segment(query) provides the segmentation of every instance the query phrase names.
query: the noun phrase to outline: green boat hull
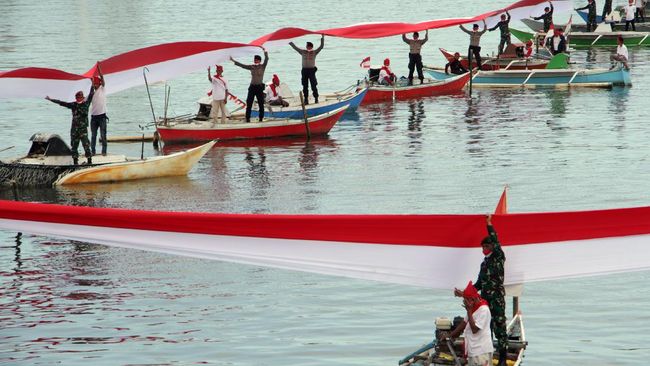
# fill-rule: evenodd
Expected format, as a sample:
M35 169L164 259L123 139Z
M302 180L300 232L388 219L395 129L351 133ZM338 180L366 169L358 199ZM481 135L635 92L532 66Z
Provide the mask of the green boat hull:
M617 39L619 35L623 37L625 45L629 47L644 46L650 46L650 32L616 32L600 33L574 32L569 35L569 45L576 48L599 47L617 47ZM534 39L536 35L535 33L527 32L510 28L510 33L523 42Z

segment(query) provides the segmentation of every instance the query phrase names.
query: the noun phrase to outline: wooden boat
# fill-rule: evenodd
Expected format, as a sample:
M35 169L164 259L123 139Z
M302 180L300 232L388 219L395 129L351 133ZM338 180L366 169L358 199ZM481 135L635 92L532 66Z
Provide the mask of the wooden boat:
M200 112L196 116L167 119L163 124L158 124L157 131L165 144L200 141L219 140L254 139L294 136L321 135L326 135L346 111L349 106L345 105L339 108L326 113L308 118L306 124L304 120L269 118L262 122L252 119L250 123L246 123L243 116L230 116L225 124L214 123Z
M625 45L629 47L634 46L650 46L650 32L614 31L605 32L601 31L589 32L578 32L572 31L568 39L569 45L577 48L586 47L613 47L617 46L617 40L619 36L623 37ZM537 37L537 34L522 31L511 28L511 34L523 42Z
M518 57L516 53L521 52L522 56L524 44L511 44L500 57L489 57L482 60L481 70L491 70L508 69L512 70L529 69L544 69L548 64L549 60L543 59ZM440 51L448 62L452 61L454 58L454 53L441 48ZM468 68L469 61L466 57L461 56L460 61L462 66ZM472 68L478 66L474 60L472 63Z
M425 79L424 83L420 84L416 82L412 85L408 85L405 79L399 80L395 86L387 86L375 84L370 82L367 93L361 104L366 105L372 103L382 102L394 100L404 100L439 95L459 93L464 87L469 80L469 74L464 75L455 75L445 80Z
M585 87L608 88L615 86L630 86L631 82L630 78L629 71L620 67L613 69L553 69L531 70L514 70L480 71L474 75L472 82L474 87ZM427 68L426 71L432 77L442 80L451 77L444 73L444 69L440 68L435 69Z
M621 10L621 12L614 15L614 21L607 21L607 24L611 26L611 31L624 31L625 29L624 11ZM529 18L525 18L520 21L535 32L543 32L543 22L534 20ZM635 25L636 30L642 32L646 32L650 31L650 22L636 22ZM586 32L587 28L586 24L580 24L572 23L571 26L572 32ZM576 11L582 19L587 23L588 12L585 10ZM555 28L565 29L568 24L554 24ZM596 21L599 25L602 21L601 15L597 15Z
M421 347L400 360L397 365L404 366L420 366L424 365L439 366L461 365L463 356L464 340L462 336L452 343L435 339L431 342ZM521 366L523 359L525 350L528 344L525 334L525 330L521 313L516 313L507 326L508 340L508 347L507 366ZM498 363L498 354L494 353L493 364ZM440 330L437 328L436 336Z
M340 108L347 105L347 112L354 111L360 105L367 92L367 88L363 87L354 86L351 90L342 91L338 93L322 94L319 97L319 103L312 103L305 105L305 111L308 117L324 114ZM274 106L266 105L265 117L278 118L303 119L304 115L301 102L299 98L293 95L288 88L282 88L281 94L285 100L290 103L288 107ZM258 107L254 105L251 112L252 118L258 118Z
M73 165L70 148L58 135L42 134L36 134L31 138L32 146L28 154L23 157L0 163L0 184L33 185L60 185L122 181L160 177L186 175L191 169L214 145L214 141L186 151L178 152L169 155L146 158L131 158L120 155L97 155L93 157L93 165Z

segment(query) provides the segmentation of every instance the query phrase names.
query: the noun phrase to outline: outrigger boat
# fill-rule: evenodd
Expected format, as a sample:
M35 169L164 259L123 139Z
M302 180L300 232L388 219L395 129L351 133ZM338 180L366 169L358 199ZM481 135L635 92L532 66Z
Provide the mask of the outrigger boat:
M481 70L498 70L503 69L507 70L536 69L545 69L550 60L535 58L524 58L523 55L524 44L510 44L505 50L503 54L498 57L492 57L484 58L481 66ZM441 48L440 51L448 62L452 61L454 58L454 53ZM468 69L468 65L469 63L466 57L461 56L460 61L462 66ZM472 63L472 68L476 68L477 64L474 60Z
M226 140L272 138L277 137L326 135L346 111L348 107L347 105L323 114L307 118L307 120L271 118L265 119L262 123L252 118L250 123L246 123L243 116L230 116L225 124L213 123L209 117L209 112L204 104L200 104L199 112L193 116L183 116L168 118L161 121L156 127L158 134L165 144L215 140Z
M626 46L650 46L650 32L616 31L604 31L600 28L593 32L578 32L572 31L568 39L569 45L577 48L592 47L613 47L617 46L617 40L619 36L622 37ZM541 35L534 33L526 32L510 28L511 34L521 41L525 42L530 39L535 39Z
M405 78L398 80L394 86L380 85L375 83L370 79L367 93L361 104L365 105L373 103L395 100L405 100L431 96L460 93L469 80L469 74L464 75L458 75L442 80L426 78L422 84L415 82L409 86Z
M479 71L473 77L472 82L474 87L586 87L609 88L616 86L630 86L631 82L629 71L621 67L610 69L570 69L560 66L561 62L566 65L567 56L559 53L549 64L552 68L536 70L515 70ZM445 73L443 68L425 68L426 72L434 79L443 80L453 77Z
M452 342L448 340L444 341L438 339L441 332L448 332L455 326L462 321L463 317L456 317L453 322L446 318L436 318L436 331L433 341L421 347L398 361L398 366L448 366L452 365L459 366L465 363L464 356L464 340L462 336ZM518 298L514 296L513 301L514 316L507 325L508 345L507 366L520 366L523 360L525 350L528 344L526 340L525 331L522 315L517 309ZM493 364L497 365L498 359L498 355L496 352L493 360Z
M64 185L88 183L113 182L160 177L186 175L197 162L217 143L213 141L192 149L167 155L147 158L131 158L121 155L97 155L93 157L93 165L73 165L70 148L57 134L35 134L30 138L32 145L26 156L0 163L0 185Z

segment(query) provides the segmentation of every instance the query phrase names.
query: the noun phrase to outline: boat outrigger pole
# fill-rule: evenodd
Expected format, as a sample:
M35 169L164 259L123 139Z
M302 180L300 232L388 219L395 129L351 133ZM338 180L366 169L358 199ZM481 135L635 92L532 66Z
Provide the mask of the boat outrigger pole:
M146 72L150 71L147 67L143 67L143 76L148 96L153 119L154 126L156 127L156 132L154 132L154 136L153 143L155 149L158 149L158 139L156 135L157 135L157 122L151 97L149 87L148 81L146 76Z

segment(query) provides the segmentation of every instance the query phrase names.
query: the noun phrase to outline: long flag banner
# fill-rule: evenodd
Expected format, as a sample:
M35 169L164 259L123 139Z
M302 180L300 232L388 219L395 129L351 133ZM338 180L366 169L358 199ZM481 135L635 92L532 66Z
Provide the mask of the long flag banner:
M359 39L369 39L393 36L418 31L443 28L465 24L486 21L488 28L496 25L500 20L500 16L507 11L511 14L511 21L540 15L544 13L544 8L550 6L548 0L521 0L501 9L492 11L472 17L462 18L454 18L434 20L416 23L384 22L362 23L343 27L318 30L309 30L301 28L283 28L253 40L250 44L268 47L279 46L287 43L292 39L311 34L319 34L336 37ZM573 7L572 1L566 0L552 1L554 13L571 11Z
M277 215L171 212L82 207L8 201L0 201L0 228L46 236L165 253L393 283L443 289L461 286L476 276L483 257L479 243L486 234L485 215ZM492 220L506 255L506 284L512 284L650 269L650 207L589 211L495 215Z
M547 0L521 0L503 8L472 17L434 20L416 23L387 22L367 23L312 31L301 28L283 28L254 40L249 44L218 42L179 42L163 44L139 49L108 58L100 62L101 68L106 78L106 92L110 94L144 84L143 72L146 72L148 81L153 82L167 80L204 69L211 65L225 61L232 57L250 56L260 52L259 46L271 47L286 44L291 40L308 34L322 34L326 36L360 39L367 39L385 37L411 32L455 26L485 20L489 26L495 25L506 10L511 14L512 21L542 14L545 7L550 5ZM96 66L94 66L83 75L71 74L58 70L48 69L52 75L48 75L38 68L27 68L0 73L0 98L43 98L47 96L57 99L72 101L76 92L81 90L88 94L90 83L80 79L97 75ZM556 13L572 10L572 2L568 0L552 1ZM68 78L63 78L55 73L66 74Z

